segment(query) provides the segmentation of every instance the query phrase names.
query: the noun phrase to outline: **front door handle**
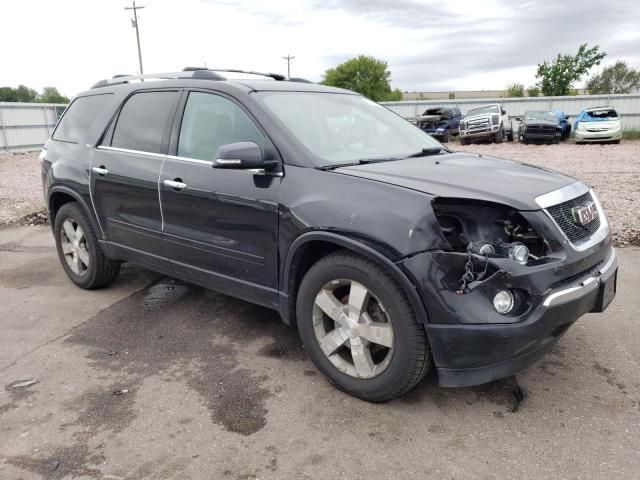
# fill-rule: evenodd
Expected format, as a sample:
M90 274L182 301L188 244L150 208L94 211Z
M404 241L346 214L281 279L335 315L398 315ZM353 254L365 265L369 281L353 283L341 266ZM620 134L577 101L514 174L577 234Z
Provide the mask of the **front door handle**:
M176 190L182 190L186 188L188 184L181 182L179 178L175 180L164 180L164 185L168 187L172 188Z
M110 172L103 166L99 166L101 167L93 167L92 170L93 172L102 176L104 176L108 174Z

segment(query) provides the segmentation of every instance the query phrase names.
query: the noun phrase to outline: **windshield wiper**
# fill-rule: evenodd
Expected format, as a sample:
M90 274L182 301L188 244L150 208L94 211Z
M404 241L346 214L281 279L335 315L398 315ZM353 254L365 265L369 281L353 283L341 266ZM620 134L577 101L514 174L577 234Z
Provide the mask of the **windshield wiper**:
M428 148L424 148L419 152L414 153L407 156L406 158L410 158L421 157L425 156L436 155L442 152L447 153L452 153L452 151L446 148L442 147L432 147Z
M343 163L337 164L325 165L317 167L317 169L324 170L331 170L344 167L354 166L366 164L378 163L382 162L399 160L401 158L395 157L387 157L383 158L377 157L379 158L360 159L354 162Z

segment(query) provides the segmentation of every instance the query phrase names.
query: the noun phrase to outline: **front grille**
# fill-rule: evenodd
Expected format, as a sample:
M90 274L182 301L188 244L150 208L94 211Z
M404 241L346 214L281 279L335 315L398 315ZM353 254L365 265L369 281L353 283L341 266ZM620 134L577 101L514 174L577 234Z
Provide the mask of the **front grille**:
M570 242L574 244L579 244L586 240L599 229L601 222L600 216L602 212L598 211L599 216L595 220L584 226L580 225L574 220L572 209L575 207L584 206L593 201L592 195L588 192L573 199L547 208L547 211L558 225Z
M526 127L526 133L529 134L555 135L557 129L553 126L532 125Z

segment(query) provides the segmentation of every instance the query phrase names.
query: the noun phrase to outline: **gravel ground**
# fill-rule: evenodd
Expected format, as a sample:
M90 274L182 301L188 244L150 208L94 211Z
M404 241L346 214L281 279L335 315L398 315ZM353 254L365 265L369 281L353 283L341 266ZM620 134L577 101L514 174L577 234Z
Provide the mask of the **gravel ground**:
M521 161L566 173L584 181L595 189L605 209L612 228L616 245L623 246L631 244L640 245L640 216L637 212L640 208L640 141L624 141L619 145L576 145L570 142L557 145L525 145L517 143L493 144L475 144L463 146L456 142L451 144L452 149ZM42 222L37 213L44 209L41 186L40 169L36 153L20 155L0 155L0 225L14 223L27 224Z
M558 145L524 145L516 142L500 144L474 144L463 146L456 142L451 144L451 148L457 151L469 152L520 161L558 171L576 177L594 188L605 210L613 231L615 245L624 246L631 244L640 245L640 216L637 211L640 207L640 141L624 141L619 145L601 145L597 144L579 145L569 142Z
M8 155L0 153L0 225L15 223L31 223L27 217L31 217L45 209L45 204L43 198L38 152L34 153Z

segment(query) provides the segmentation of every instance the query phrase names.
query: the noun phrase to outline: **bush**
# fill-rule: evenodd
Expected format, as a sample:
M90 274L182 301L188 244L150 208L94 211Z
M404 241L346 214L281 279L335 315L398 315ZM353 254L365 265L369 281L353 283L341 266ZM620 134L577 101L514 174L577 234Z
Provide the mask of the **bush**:
M507 96L508 97L524 97L524 85L517 83L512 83L507 86L506 92Z
M529 97L538 97L540 93L540 89L538 87L534 86L527 88L527 93Z

